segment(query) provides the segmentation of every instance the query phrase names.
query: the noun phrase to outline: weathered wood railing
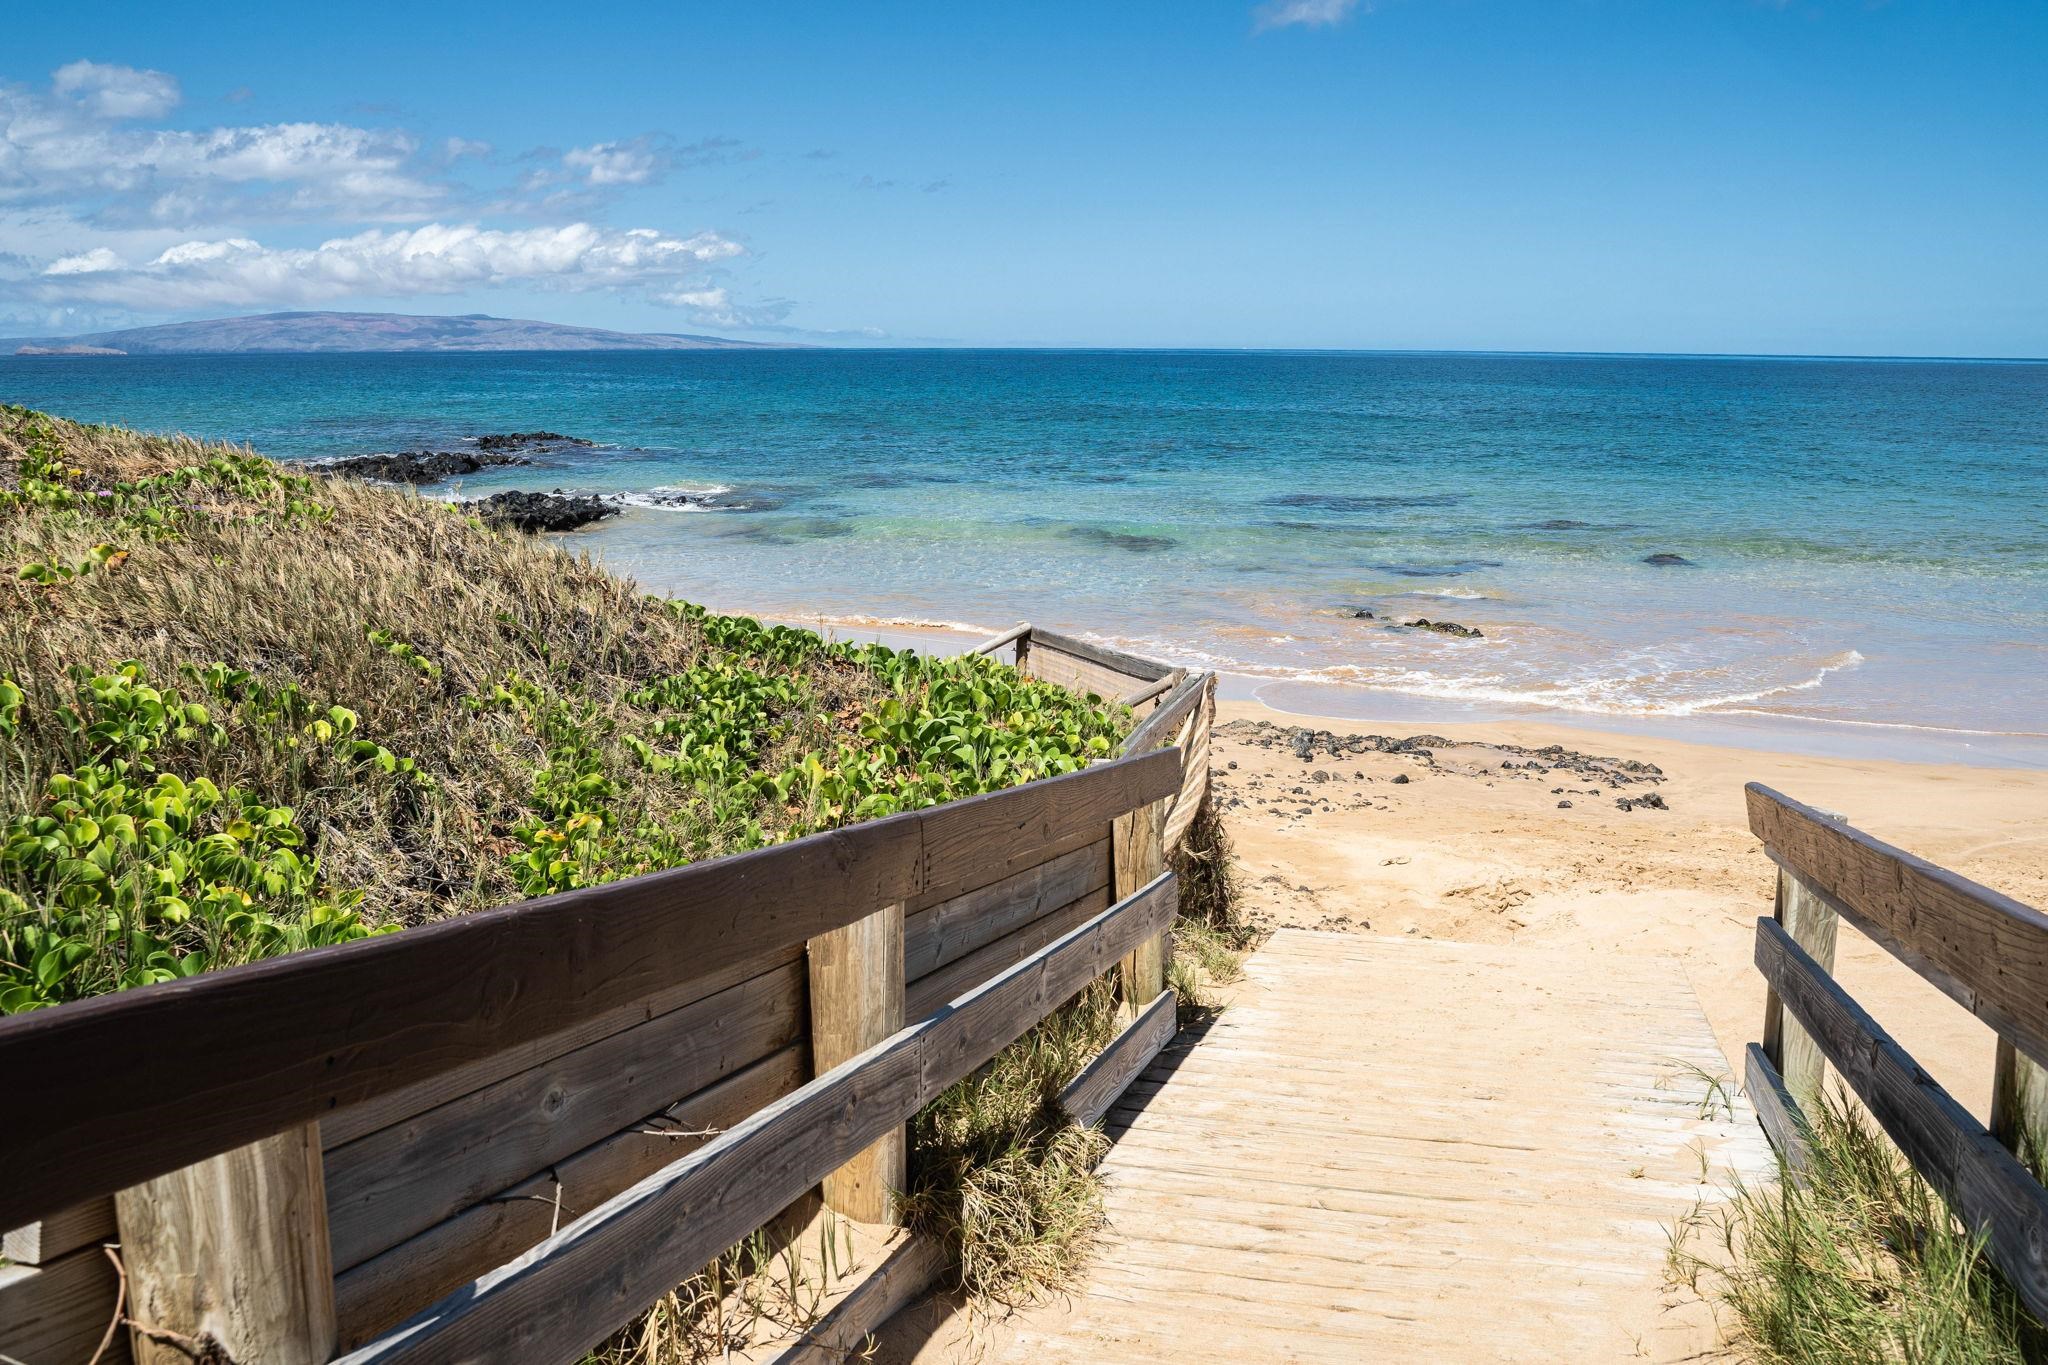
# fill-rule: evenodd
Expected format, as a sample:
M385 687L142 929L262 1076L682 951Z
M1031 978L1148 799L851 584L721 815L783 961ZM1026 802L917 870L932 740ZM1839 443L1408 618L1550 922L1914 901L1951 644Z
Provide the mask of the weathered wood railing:
M984 655L1012 648L1015 666L1029 676L1129 706L1142 718L1124 742L1123 755L1141 754L1166 746L1178 746L1186 755L1180 791L1117 819L1112 836L1117 871L1114 892L1122 897L1163 870L1170 855L1179 848L1208 791L1209 747L1215 708L1215 674L1196 673L1022 623L976 647ZM1171 944L1164 933L1140 946L1121 966L1125 999L1138 1008L1164 992Z
M570 1359L823 1183L828 1207L880 1220L902 1179L901 1131L913 1112L1105 972L1164 939L1178 895L1156 836L1126 834L1130 817L1178 798L1190 750L1146 749L1063 777L618 883L0 1021L0 1083L16 1105L0 1135L0 1222L14 1266L0 1269L0 1354L34 1365L90 1358L115 1317L114 1265L99 1244L119 1237L136 1358L174 1360L207 1336L238 1361ZM1171 994L1142 982L1132 1023L1085 1077L1073 1103L1087 1104L1171 1032ZM131 1342L116 1332L102 1360L123 1359Z
M1752 783L1747 790L1750 826L1780 870L1775 915L1758 923L1755 960L1769 987L1761 1042L1747 1048L1747 1087L1794 1180L1808 1165L1808 1109L1820 1096L1825 1068L1830 1063L1918 1171L1938 1189L1963 1223L1984 1237L1986 1250L2036 1316L2048 1321L2048 1192L2020 1157L2041 1163L2048 1122L2048 915L1859 832L1838 819ZM1845 920L1989 1025L1999 1035L1991 1127L1979 1123L1907 1054L1832 976L1838 922Z

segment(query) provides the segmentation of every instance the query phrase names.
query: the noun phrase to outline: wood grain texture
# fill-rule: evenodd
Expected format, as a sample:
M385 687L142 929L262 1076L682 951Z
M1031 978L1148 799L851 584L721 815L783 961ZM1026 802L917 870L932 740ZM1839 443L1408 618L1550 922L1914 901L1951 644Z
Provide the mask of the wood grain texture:
M509 1077L327 1153L327 1185L335 1267L346 1270L671 1103L800 1040L804 1014L804 967L794 962L712 996Z
M977 654L992 654L1005 647L1012 645L1031 632L1032 628L1028 623L1021 623L982 642L974 647L973 652Z
M1153 701L1170 691L1186 677L1186 669L1176 669L1156 680L1142 686L1118 699L1124 706L1136 708Z
M1131 944L1169 924L1178 891L1169 875L943 1011L840 1066L586 1215L522 1257L465 1286L387 1335L344 1358L349 1362L441 1362L569 1359L628 1319L944 1089L983 1063L1112 964Z
M904 976L908 981L917 979L1094 890L1106 888L1110 880L1110 848L1106 827L1093 841L1003 879L906 916Z
M1171 744L1183 724L1197 707L1205 703L1212 674L1202 673L1189 676L1156 707L1144 719L1126 738L1120 752L1127 755L1145 754Z
M814 1070L822 1074L880 1044L901 1030L905 1022L903 905L893 903L870 916L811 940L808 951L810 1036ZM859 1222L881 1225L897 1224L897 1200L907 1184L907 1133L899 1125L823 1179L821 1193L826 1209Z
M1997 1044L1989 1128L1994 1137L2040 1179L2048 1182L2048 1069L2019 1054L2010 1041L2001 1037Z
M1158 876L1166 867L1162 827L1171 798L1139 807L1112 822L1112 894L1119 899ZM1140 1002L1151 1002L1165 987L1167 941L1164 932L1154 940L1138 945L1120 967L1126 1009L1134 1014Z
M1089 642L1067 634L1034 627L1029 635L1033 648L1058 652L1124 676L1134 683L1152 681L1172 671L1171 666L1127 652Z
M1812 888L1856 926L2042 1064L2048 1064L2048 915L1852 828L1754 782L1746 788L1750 828L1780 864L1798 869Z
M115 1200L132 1320L187 1339L213 1339L231 1360L281 1365L323 1365L334 1352L336 1337L320 1135L309 1123L118 1192ZM139 1365L190 1365L190 1352L138 1329L131 1337L131 1349Z
M0 1358L19 1361L23 1365L84 1365L107 1336L109 1326L114 1320L118 1291L118 1273L98 1243L75 1250L40 1267L24 1265L0 1266ZM121 1365L131 1359L126 1331L115 1330L100 1365Z
M1074 1123L1085 1126L1098 1122L1137 1076L1144 1070L1175 1035L1178 1000L1173 990L1162 991L1060 1094L1060 1107Z
M1074 901L1025 924L1005 936L910 983L906 990L906 1020L925 1018L960 995L987 981L1109 907L1112 898L1107 886L1086 893Z
M877 1233L893 1234L851 1284L833 1287L826 1306L816 1321L791 1340L778 1346L734 1353L732 1365L840 1365L864 1359L869 1338L895 1314L937 1281L950 1265L950 1256L941 1242L894 1229L856 1229L860 1244L874 1241Z
M1029 677L1084 696L1092 696L1106 703L1112 703L1146 680L1046 646L1035 640L1023 657L1021 669Z
M1944 1197L1965 1225L1986 1235L1986 1251L2036 1317L2048 1318L2048 1193L2004 1147L1913 1060L1774 920L1759 920L1755 953L1757 967L1820 1045L1829 1060L1912 1164Z
M110 1196L88 1200L33 1223L7 1231L0 1240L0 1257L18 1264L36 1265L48 1262L86 1245L114 1240L116 1235L113 1202Z
M1755 1179L1776 1167L1745 1102L1702 1114L1704 1085L1690 1069L1727 1067L1678 963L1524 944L1490 946L1281 929L1247 959L1231 1004L1202 1028L1180 1033L1108 1113L1112 1146L1101 1164L1108 1226L1083 1282L1068 1297L1017 1316L1018 1337L989 1351L991 1365L1103 1362L1578 1362L1673 1359L1663 1268L1669 1226L1736 1174Z
M16 1093L37 1095L39 1122L0 1131L0 1226L15 1226L234 1147L577 1025L782 945L795 945L891 902L947 885L978 885L1043 859L1042 848L1173 789L1180 775L1176 755L1147 756L648 876L453 918L421 928L0 1019L0 1070Z
M469 1064L445 1071L359 1104L340 1109L321 1121L322 1136L330 1151L560 1057L801 961L805 951L801 944L780 946L712 973L694 975L668 989L618 1007L563 1030L513 1046Z
M1796 1019L1788 1018L1776 991L1767 991L1762 1037L1762 1051L1772 1063L1786 1093L1804 1110L1819 1103L1825 1078L1825 1058L1819 1045ZM1774 916L1790 936L1825 971L1832 973L1838 936L1839 916L1797 871L1788 868L1779 869Z
M1788 1089L1764 1049L1753 1042L1746 1047L1745 1090L1757 1114L1760 1124L1782 1161L1787 1178L1801 1184L1811 1163L1811 1134L1803 1109Z
M342 1348L351 1350L460 1285L521 1254L563 1226L755 1112L794 1091L810 1077L806 1045L799 1042L559 1162L545 1172L471 1206L447 1220L339 1275L336 1284L337 1327Z

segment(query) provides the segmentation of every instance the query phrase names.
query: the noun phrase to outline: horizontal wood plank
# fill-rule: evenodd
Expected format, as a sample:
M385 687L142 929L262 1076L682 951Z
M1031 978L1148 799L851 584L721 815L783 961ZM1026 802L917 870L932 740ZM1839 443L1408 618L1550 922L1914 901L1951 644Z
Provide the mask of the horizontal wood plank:
M906 902L906 932L911 922L926 911L1026 875L1042 864L1078 851L1105 837L1109 825L1106 820L1100 828L1076 830L1014 859L1001 863L992 862L977 869L974 877L932 889Z
M0 1019L0 1069L14 1093L37 1096L38 1120L0 1132L0 1226L14 1226L562 1030L782 945L799 943L931 887L987 881L977 870L992 862L1002 873L1043 859L1035 851L1171 790L1178 780L1177 756L1147 756L639 878L453 918L399 933Z
M1036 680L1081 695L1091 696L1112 703L1142 683L1126 674L1062 652L1034 647L1026 655L1021 667L1026 675Z
M1893 1040L1773 919L1759 920L1754 958L1761 974L1818 1043L1829 1060L1916 1169L1943 1195L1964 1225L1986 1235L1986 1251L2034 1314L2048 1320L2048 1191Z
M1043 649L1053 650L1090 663L1138 682L1152 681L1172 671L1169 665L1124 651L1086 641L1071 635L1034 627L1030 633L1030 647L1033 652Z
M327 1153L328 1217L336 1271L346 1270L671 1103L801 1040L804 1015L804 968L793 963L509 1077Z
M1178 890L1169 874L953 1005L838 1067L585 1216L524 1256L458 1290L389 1334L343 1358L349 1363L569 1359L624 1322L953 1083L983 1063L1114 963L1136 943L1165 929L1174 914Z
M113 1203L110 1196L85 1201L30 1224L7 1231L0 1240L0 1253L6 1260L25 1265L43 1264L91 1243L115 1240L117 1236Z
M1192 674L1162 700L1126 738L1121 752L1130 755L1144 754L1172 744L1181 727L1197 706L1204 703L1212 673Z
M707 975L694 975L672 987L597 1016L567 1029L511 1047L474 1063L452 1069L362 1103L343 1108L321 1121L322 1138L330 1151L517 1074L720 993L749 980L801 961L804 947L789 944Z
M933 819L923 832L924 872L920 893L903 898L912 907L989 883L1046 860L1052 850L1078 846L1067 841L1105 827L1118 815L1175 791L1180 777L1178 754L1143 754L1011 790L1038 794L1034 800L997 801L1010 793L975 798L933 811L954 811L948 819ZM1098 774L1108 774L1106 780L1090 782Z
M946 1271L951 1257L941 1241L896 1229L861 1228L856 1235L866 1241L886 1232L888 1241L875 1255L875 1262L851 1284L831 1287L822 1313L791 1341L763 1349L735 1352L733 1365L841 1365L866 1358L867 1342L893 1315L925 1292Z
M18 1361L23 1365L82 1365L92 1358L114 1319L118 1290L118 1274L103 1248L96 1244L73 1251L42 1266L0 1266L0 1358ZM101 1365L130 1359L126 1329L116 1329Z
M810 1074L806 1046L797 1043L561 1161L546 1172L500 1192L337 1276L335 1293L337 1321L342 1349L354 1348L462 1284L515 1257L631 1185L802 1085Z
M1761 1126L1781 1159L1788 1178L1800 1184L1811 1162L1811 1137L1806 1116L1760 1044L1750 1043L1746 1050L1745 1087Z
M1096 1124L1176 1034L1178 1000L1171 989L1162 992L1061 1092L1060 1106L1077 1125Z
M944 1007L946 1003L982 982L992 978L1105 909L1111 902L1111 890L1104 885L1049 913L1027 923L991 943L907 984L905 992L905 1018L912 1021Z
M1887 844L1758 783L1746 787L1750 828L1779 862L1799 873L1810 889L1861 930L2043 1065L2048 1065L2048 914Z
M905 917L905 977L913 981L983 946L1025 923L1075 901L1087 893L1110 885L1109 841L1106 828L1090 843L989 885Z
M977 654L992 654L1005 647L1013 644L1022 637L1028 635L1032 629L1029 623L1022 623L992 637L975 646L973 652Z

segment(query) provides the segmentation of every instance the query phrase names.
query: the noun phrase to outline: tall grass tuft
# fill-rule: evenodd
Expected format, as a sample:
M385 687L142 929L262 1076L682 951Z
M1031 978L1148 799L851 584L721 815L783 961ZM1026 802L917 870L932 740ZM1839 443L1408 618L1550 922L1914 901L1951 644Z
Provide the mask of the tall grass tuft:
M1258 940L1258 931L1243 916L1240 906L1241 883L1227 829L1212 800L1205 798L1169 863L1179 879L1180 893L1168 982L1181 1002L1184 1018L1211 1010L1215 1004L1215 987L1233 983L1242 976L1242 958Z
M1837 1091L1811 1112L1813 1157L1803 1185L1783 1173L1774 1184L1738 1185L1726 1206L1689 1215L1674 1235L1669 1268L1677 1281L1731 1311L1736 1345L1775 1365L2035 1365L2048 1360L2048 1331L2031 1318L1974 1237L1849 1098Z
M960 1287L976 1305L1020 1306L1072 1285L1082 1268L1102 1216L1101 1190L1093 1168L1108 1146L1100 1130L1073 1125L1058 1108L1058 1093L1116 1034L1120 1021L1113 984L1100 980L974 1075L955 1085L917 1115L911 1127L910 1187L903 1207L910 1226L943 1241L956 1257Z

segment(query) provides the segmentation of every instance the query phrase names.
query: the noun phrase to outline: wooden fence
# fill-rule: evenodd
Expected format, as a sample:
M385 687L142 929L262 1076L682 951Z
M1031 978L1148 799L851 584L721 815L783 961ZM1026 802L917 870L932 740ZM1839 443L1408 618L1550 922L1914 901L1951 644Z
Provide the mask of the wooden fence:
M1137 753L1172 743L1187 753L1183 788L1157 812L1168 853L1179 847L1207 792L1209 777L1208 753L1215 710L1216 676L1210 672L1191 672L1027 624L1021 624L979 645L976 651L988 655L1010 648L1015 666L1029 676L1132 707L1143 719L1124 744L1124 754Z
M1158 683L1122 757L1077 773L700 864L0 1021L0 1078L14 1110L0 1136L0 1220L11 1265L0 1269L0 1356L28 1364L183 1359L206 1338L242 1362L573 1359L732 1245L821 1187L825 1204L848 1217L885 1222L904 1179L904 1126L910 1115L1107 971L1121 970L1130 1024L1068 1093L1069 1108L1091 1121L1171 1035L1174 1007L1164 984L1166 937L1178 899L1162 836L1206 778L1208 683L1165 668L1032 632L1012 636L1037 675L1084 689ZM134 1332L111 1331L121 1294Z
M2048 1155L2048 1006L2048 916L1852 828L1836 818L1753 783L1747 789L1750 826L1780 870L1775 916L1758 921L1755 961L1769 986L1761 1043L1747 1049L1747 1089L1793 1180L1809 1163L1808 1108L1818 1100L1826 1065L1832 1066L1911 1162L1975 1233L2033 1314L2048 1322L2048 1193L2035 1175ZM1979 1123L1907 1054L1832 976L1838 924L1845 920L1981 1019L1998 1034L1991 1127Z

